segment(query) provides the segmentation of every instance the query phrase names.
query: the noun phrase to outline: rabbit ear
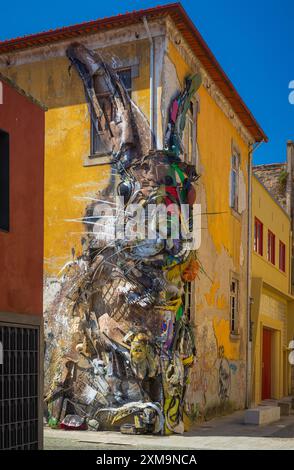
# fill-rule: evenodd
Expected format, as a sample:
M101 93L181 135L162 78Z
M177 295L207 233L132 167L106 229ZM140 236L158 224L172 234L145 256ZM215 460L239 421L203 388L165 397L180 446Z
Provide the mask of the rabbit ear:
M139 109L132 101L119 77L111 67L105 62L99 54L91 51L79 43L75 43L67 48L67 55L72 64L75 68L83 81L86 96L90 109L92 121L97 132L99 132L99 139L101 146L101 150L108 154L112 154L117 159L126 156L127 160L131 160L141 158L148 153L150 146L150 128L147 120L143 114Z

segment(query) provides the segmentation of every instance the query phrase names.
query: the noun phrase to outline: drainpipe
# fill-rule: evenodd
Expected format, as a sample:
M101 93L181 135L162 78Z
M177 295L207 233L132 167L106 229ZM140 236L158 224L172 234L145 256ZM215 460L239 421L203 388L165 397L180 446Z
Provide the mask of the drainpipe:
M246 369L246 401L245 405L247 409L251 407L251 394L252 372L252 335L251 312L252 303L251 292L251 266L252 232L252 183L252 160L253 152L265 141L263 140L254 146L249 150L248 159L248 196L247 200L248 204L247 236L248 237L247 250L247 336L246 359L247 368Z
M147 20L146 16L143 17L143 22L147 33L150 44L150 128L151 132L150 141L150 149L152 150L154 147L154 56L155 54L154 41L151 34Z

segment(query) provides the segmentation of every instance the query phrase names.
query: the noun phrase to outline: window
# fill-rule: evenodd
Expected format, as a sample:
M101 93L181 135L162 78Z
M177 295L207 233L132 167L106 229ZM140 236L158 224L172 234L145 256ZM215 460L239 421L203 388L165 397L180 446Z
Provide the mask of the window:
M125 68L123 69L117 70L117 74L118 74L128 93L131 97L132 85L132 72L130 66L129 68Z
M183 141L182 139L184 150L184 160L186 163L196 165L197 163L197 117L199 110L199 101L191 101L189 108L186 115L186 119L185 128L183 134Z
M39 347L40 337L39 328L31 326L8 324L0 323L0 339L3 349L3 363L0 367L0 450L38 450L39 444L39 425L40 417L38 400L40 392L39 387L39 379L41 370L39 358Z
M232 156L231 163L231 171L230 192L230 207L234 209L237 213L238 211L239 195L239 176L240 158L239 156L235 151Z
M192 164L193 159L194 141L195 143L194 128L195 128L194 123L194 106L192 101L191 100L189 108L186 115L186 122L184 131L183 135L184 155L184 159L187 163Z
M273 264L275 264L275 236L269 229L268 234L268 261L269 261Z
M111 154L112 149L111 146L111 141L108 130L111 121L115 120L115 111L113 107L109 92L106 87L105 90L98 89L97 83L94 83L97 98L101 107L103 111L103 115L101 119L97 122L98 133L93 123L91 123L91 155L104 155ZM132 77L131 68L125 68L123 69L117 70L117 75L118 74L126 89L131 97L132 85Z
M0 130L0 230L9 231L9 175L9 133Z
M263 254L263 225L261 221L255 217L254 228L254 251L262 256Z
M184 286L185 300L186 310L188 318L192 317L191 316L192 304L192 283L190 282L186 282Z
M238 320L239 298L239 282L236 278L232 278L231 280L230 291L230 321L231 333L234 334L238 334Z
M284 272L285 272L286 264L286 248L285 244L281 241L279 241L279 269Z

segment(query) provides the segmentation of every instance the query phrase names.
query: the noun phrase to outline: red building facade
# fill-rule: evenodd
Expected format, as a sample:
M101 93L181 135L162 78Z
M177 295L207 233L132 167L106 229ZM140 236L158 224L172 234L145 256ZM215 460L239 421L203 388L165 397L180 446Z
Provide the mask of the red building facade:
M42 446L40 427L42 415L40 398L42 387L40 360L42 347L43 260L43 232L44 156L44 137L45 111L42 106L5 78L0 75L0 259L1 263L0 276L0 449L36 449Z

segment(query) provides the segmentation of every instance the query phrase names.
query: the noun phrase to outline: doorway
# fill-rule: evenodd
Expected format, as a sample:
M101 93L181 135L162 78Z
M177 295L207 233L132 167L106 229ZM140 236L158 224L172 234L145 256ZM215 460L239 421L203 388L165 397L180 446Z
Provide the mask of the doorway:
M272 376L272 330L263 327L263 332L262 355L262 400L268 399L272 398L271 394L272 384L272 380L271 382Z

